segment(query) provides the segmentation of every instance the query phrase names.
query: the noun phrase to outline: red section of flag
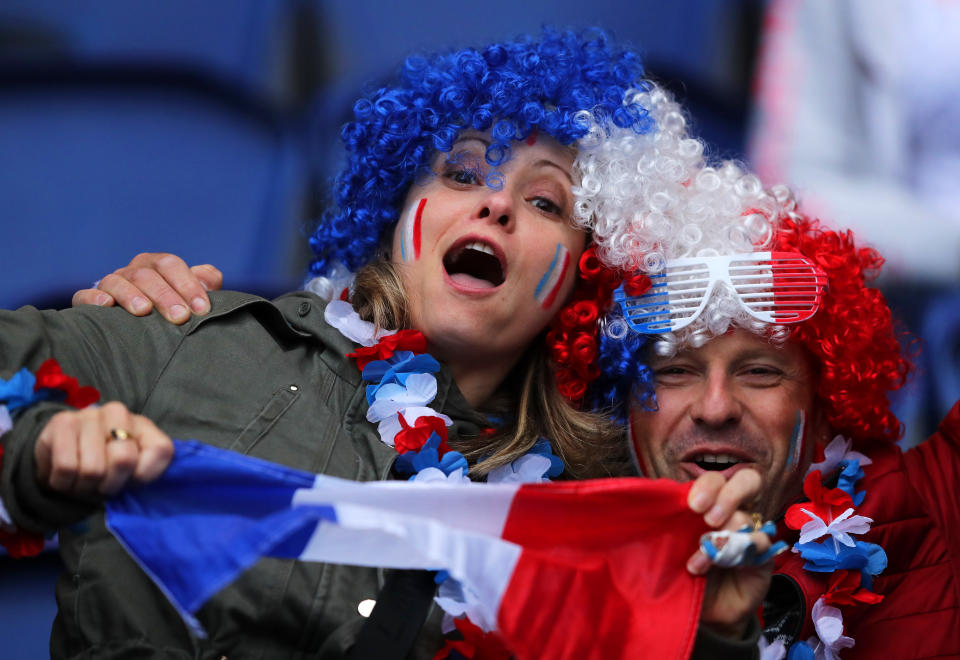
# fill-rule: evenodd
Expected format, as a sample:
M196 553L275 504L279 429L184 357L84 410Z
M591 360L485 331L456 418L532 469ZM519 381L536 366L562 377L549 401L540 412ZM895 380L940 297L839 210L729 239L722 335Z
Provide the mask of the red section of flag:
M700 614L705 581L686 572L685 563L707 529L701 517L689 510L686 501L689 484L634 478L551 484L550 490L522 487L515 498L502 537L524 548L500 605L498 623L501 634L518 658L566 658L597 659L645 657L672 660L690 657Z

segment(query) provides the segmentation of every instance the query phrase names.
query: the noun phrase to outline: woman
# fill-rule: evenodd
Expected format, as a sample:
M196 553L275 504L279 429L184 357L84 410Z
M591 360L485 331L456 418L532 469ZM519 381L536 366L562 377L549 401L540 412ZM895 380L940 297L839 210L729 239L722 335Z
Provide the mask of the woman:
M100 388L104 398L124 402L70 413L57 403L41 402L21 412L5 441L2 496L14 522L40 532L96 512L96 495L114 492L130 478L151 479L164 469L170 457L169 440L149 419L175 437L191 437L311 471L361 480L408 476L392 445L407 427L423 426L446 435L477 476L508 469L529 452L558 455L567 478L617 473L619 445L609 425L568 405L558 389L542 336L554 318L549 347L567 398L578 398L595 374L596 297L606 297L617 277L583 256L587 236L567 223L574 211L571 143L599 143L608 124L631 129L640 139L658 129L671 147L686 145L685 158L697 159L679 126L662 121L679 113L664 95L629 92L648 89L635 53L614 49L604 37L546 32L541 41L524 40L424 59L408 58L397 86L379 89L355 105L356 119L342 131L349 160L335 187L336 204L312 237L314 275L334 275L340 265L359 271L351 289L351 304L325 304L310 293L290 294L272 303L240 294L215 295L211 312L180 327L107 309L9 313L0 318L4 341L0 361L5 372L55 356L69 374ZM106 532L98 514L85 526L60 529L68 576L57 588L61 607L51 645L54 657L86 652L102 657L140 653L341 657L362 632L358 604L379 597L378 571L363 568L264 561L219 594L198 615L211 638L191 639L163 599ZM426 351L446 366L412 355L402 360L429 386L416 405L398 409L361 367L367 360ZM412 655L428 657L440 646L436 614L412 644ZM590 274L574 293L577 262ZM729 502L719 525L727 524L734 509ZM659 132L649 149L663 148Z

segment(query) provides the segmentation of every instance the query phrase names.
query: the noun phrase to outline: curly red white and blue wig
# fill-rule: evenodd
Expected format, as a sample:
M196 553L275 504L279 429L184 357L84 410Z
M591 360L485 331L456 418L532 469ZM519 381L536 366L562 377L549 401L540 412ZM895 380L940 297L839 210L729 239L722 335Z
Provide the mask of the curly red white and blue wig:
M874 249L857 245L851 232L836 231L803 214L786 186L764 189L757 178L730 161L716 167L697 167L636 186L625 196L623 187L605 194L617 197L609 204L631 209L619 217L599 217L594 222L606 223L602 232L594 234L599 260L630 275L627 283L655 274L671 259L769 251L799 253L817 265L828 281L818 311L810 318L794 325L766 323L746 313L732 291L722 286L715 289L699 318L682 329L657 335L642 335L630 329L617 308L608 305L597 352L598 376L585 396L594 408L610 409L622 421L632 400L652 410L656 405L653 377L644 360L652 352L667 356L686 347L697 347L737 326L777 343L794 342L804 346L819 369L818 395L832 429L858 442L895 440L901 434L901 424L891 410L887 394L903 385L911 366L898 339L891 312L881 292L868 284L878 275L883 259ZM603 204L604 191L594 191L593 202ZM613 166L621 172L622 163Z
M610 298L595 297L601 327L587 388L578 391L592 408L610 410L622 421L632 400L652 410L656 405L653 375L644 360L651 352L668 356L686 347L697 347L737 326L777 343L791 341L804 345L819 369L818 395L833 430L857 441L897 439L902 427L890 407L887 394L903 385L911 366L895 330L893 317L882 293L868 284L878 275L884 259L873 249L857 245L851 232L838 232L803 214L785 185L765 190L758 179L731 161L711 167L694 157L666 162L638 145L637 137L613 130L600 148L580 153L577 166L596 175L581 222L592 227L594 243L583 279L604 282L605 293L623 279L626 293L640 296L650 285L649 276L661 272L670 259L769 251L797 252L816 264L828 280L817 313L795 325L765 323L747 313L729 288L717 286L697 320L679 330L650 335L632 331ZM685 147L671 153L693 152Z
M492 139L485 158L494 168L509 158L512 142L528 138L533 131L548 134L566 146L586 136L595 122L625 128L636 134L652 132L655 124L646 108L628 96L628 92L643 86L641 58L631 50L617 48L603 32L544 31L540 39L526 37L477 49L470 48L436 55L407 58L394 85L381 87L354 103L354 119L343 127L341 135L348 158L334 185L334 207L326 213L309 239L314 256L310 269L313 276L329 276L340 263L352 272L373 260L385 231L396 222L406 193L418 176L428 174L435 153L449 152L463 129L490 131Z

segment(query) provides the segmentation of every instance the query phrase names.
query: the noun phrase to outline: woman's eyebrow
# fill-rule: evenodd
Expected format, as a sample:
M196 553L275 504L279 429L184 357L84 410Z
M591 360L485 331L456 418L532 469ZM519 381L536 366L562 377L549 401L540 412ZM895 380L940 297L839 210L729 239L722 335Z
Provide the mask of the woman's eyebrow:
M539 160L534 163L534 167L550 166L560 170L570 182L571 186L573 186L573 180L569 169L550 159L545 158Z
M461 145L465 142L473 141L477 141L485 147L491 146L489 140L479 136L467 135L469 136L461 136L454 144L454 148L455 148Z

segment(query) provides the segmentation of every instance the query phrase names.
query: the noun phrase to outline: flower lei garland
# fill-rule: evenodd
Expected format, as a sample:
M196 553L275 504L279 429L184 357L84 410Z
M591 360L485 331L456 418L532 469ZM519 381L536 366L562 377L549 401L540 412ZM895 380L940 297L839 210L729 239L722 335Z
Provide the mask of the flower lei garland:
M451 419L430 407L437 393L436 373L441 365L427 352L426 338L417 330L378 331L373 324L361 319L347 301L330 301L325 309L325 320L349 339L362 345L346 356L355 359L363 380L368 382L366 393L368 403L367 420L376 424L382 442L395 448L399 455L395 463L396 471L414 481L428 482L469 483L468 464L464 456L448 446L447 428L453 424ZM463 657L476 659L507 660L511 655L495 633L483 630L469 620L470 607L459 583L440 570L437 576L438 594L436 601L445 612L444 633L459 630L463 640L448 640L434 659ZM487 483L526 483L548 481L564 471L562 460L553 454L548 440L541 438L528 453L509 464L491 470L487 476Z
M100 400L100 393L93 387L79 385L77 379L63 373L57 361L51 358L42 363L35 374L23 367L8 380L0 379L0 436L13 429L13 416L33 404L42 401L61 401L76 408L83 408ZM5 507L0 499L0 543L12 557L19 558L37 555L44 548L44 537L39 534L18 529L14 524ZM0 445L0 460L2 460L3 449Z
M841 606L852 608L879 603L884 597L871 591L873 576L880 574L887 567L887 557L881 546L856 540L853 536L867 533L873 520L856 512L866 496L865 491L856 492L856 485L864 476L863 466L872 463L868 457L851 449L851 440L838 436L824 449L824 460L811 465L803 486L803 492L810 499L788 507L784 523L801 534L793 550L806 560L804 569L815 572L832 573L826 591L815 603L811 612L816 635L806 640L793 643L786 654L787 660L838 660L841 649L854 647L854 639L843 634L844 630ZM781 643L766 647L763 660L783 658L784 650ZM822 475L837 475L836 488L824 488Z

